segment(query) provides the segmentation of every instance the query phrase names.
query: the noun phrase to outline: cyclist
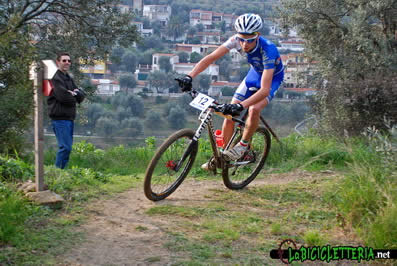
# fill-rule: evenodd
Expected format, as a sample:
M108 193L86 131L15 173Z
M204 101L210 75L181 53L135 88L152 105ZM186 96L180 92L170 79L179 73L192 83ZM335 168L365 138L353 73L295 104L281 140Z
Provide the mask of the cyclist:
M223 152L226 158L233 161L241 158L247 150L249 141L259 125L260 115L261 110L270 102L283 81L284 73L284 68L278 51L275 45L260 35L258 31L262 28L262 20L258 14L243 14L236 19L234 26L237 33L231 37L214 51L200 60L189 74L184 76L179 83L183 91L189 91L192 87L192 80L203 71L211 64L226 54L232 49L235 49L242 54L246 56L251 67L247 75L236 90L231 103L224 105L224 114L237 115L247 107L249 110L245 128L240 142L232 148ZM225 146L232 136L234 126L234 122L225 118L222 129ZM208 163L201 167L208 169Z

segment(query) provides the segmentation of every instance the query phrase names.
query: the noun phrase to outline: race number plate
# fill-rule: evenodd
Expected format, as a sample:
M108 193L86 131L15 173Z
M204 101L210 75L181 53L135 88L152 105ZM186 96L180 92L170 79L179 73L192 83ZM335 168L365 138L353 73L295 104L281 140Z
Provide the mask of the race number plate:
M204 94L200 93L193 99L193 101L189 104L193 107L202 111L208 108L214 101L214 99Z

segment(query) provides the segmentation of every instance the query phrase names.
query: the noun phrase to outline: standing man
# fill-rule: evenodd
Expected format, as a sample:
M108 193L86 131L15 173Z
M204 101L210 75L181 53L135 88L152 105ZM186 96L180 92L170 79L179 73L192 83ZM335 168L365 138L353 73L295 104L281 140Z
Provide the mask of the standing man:
M230 104L225 105L225 114L238 115L244 108L249 108L246 124L241 141L231 149L224 151L226 158L233 161L241 158L248 148L248 143L259 125L260 115L261 111L272 99L283 80L284 74L284 68L278 51L275 45L260 35L258 31L262 28L262 20L258 14L243 14L236 19L234 27L237 33L231 37L223 44L210 54L205 57L197 63L191 72L180 80L180 85L183 91L189 91L192 87L192 79L202 72L211 64L226 54L232 49L235 49L247 57L251 67L247 75L237 89ZM230 120L225 119L223 125L223 135L225 146L232 136L234 126L234 122Z
M51 81L52 81L53 89L47 101L48 105L48 113L52 121L52 125L58 144L58 153L57 151L55 166L64 170L69 160L69 156L72 149L73 140L74 120L76 116L76 103L81 103L84 99L85 93L78 88L68 73L71 63L71 59L69 53L61 53L57 55L56 62L58 69Z

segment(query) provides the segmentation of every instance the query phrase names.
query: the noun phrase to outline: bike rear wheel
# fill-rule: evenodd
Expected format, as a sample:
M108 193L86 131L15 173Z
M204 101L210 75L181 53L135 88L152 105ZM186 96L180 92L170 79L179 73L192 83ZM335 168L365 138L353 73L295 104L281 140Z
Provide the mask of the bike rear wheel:
M146 171L144 183L144 191L147 198L153 201L156 201L164 199L173 193L183 181L189 172L194 162L198 149L198 142L192 143L192 139L195 133L192 129L183 129L174 133L167 139L164 142L158 149L150 162ZM179 169L175 169L187 149L191 146L186 158Z
M234 190L243 188L253 181L262 169L264 165L270 150L271 144L271 138L269 133L267 129L263 128L258 128L254 134L249 144L250 148L243 157L243 158L236 161L226 161L223 165L222 175L225 186L229 188ZM241 140L243 129L241 129L233 142L232 148L236 144Z

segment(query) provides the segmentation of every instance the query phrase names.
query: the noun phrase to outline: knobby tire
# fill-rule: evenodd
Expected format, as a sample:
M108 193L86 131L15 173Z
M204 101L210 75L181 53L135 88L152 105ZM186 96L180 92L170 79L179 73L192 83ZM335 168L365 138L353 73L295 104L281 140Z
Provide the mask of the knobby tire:
M182 183L189 172L193 164L197 154L198 148L198 142L195 143L180 169L176 172L172 166L177 163L187 149L195 133L192 129L183 129L176 132L167 138L158 149L149 164L145 175L144 186L144 191L145 195L149 200L156 201L164 199L173 193L180 185ZM157 184L165 188L157 192Z

